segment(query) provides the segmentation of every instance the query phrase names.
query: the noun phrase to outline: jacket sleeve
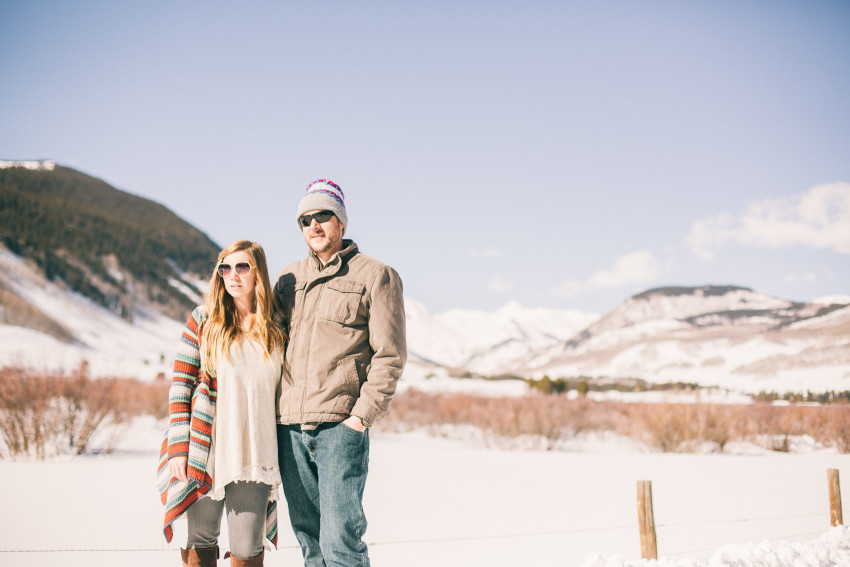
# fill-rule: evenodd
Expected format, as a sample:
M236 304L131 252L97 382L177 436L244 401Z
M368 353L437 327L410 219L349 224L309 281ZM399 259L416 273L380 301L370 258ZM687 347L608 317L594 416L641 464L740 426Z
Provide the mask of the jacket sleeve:
M365 418L374 424L389 413L389 406L407 358L406 329L402 283L398 274L391 267L384 267L378 275L371 289L370 296L371 301L369 313L369 341L373 354L369 371L361 388L360 395L350 414Z
M168 458L180 455L188 456L192 396L197 383L200 370L200 340L203 317L200 308L196 308L188 320L181 334L174 363L169 395Z

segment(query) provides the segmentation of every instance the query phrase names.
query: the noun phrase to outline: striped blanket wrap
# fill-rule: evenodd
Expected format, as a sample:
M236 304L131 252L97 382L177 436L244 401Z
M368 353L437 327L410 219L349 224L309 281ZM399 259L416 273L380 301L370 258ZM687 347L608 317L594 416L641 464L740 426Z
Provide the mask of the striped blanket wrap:
M169 397L170 423L162 441L156 481L162 503L165 507L164 534L166 541L170 543L173 537L173 522L182 516L191 506L212 489L212 479L206 471L211 445L212 426L215 414L216 392L216 380L201 369L200 358L200 339L206 315L203 308L199 307L194 310L182 332L174 364ZM277 503L270 495L266 515L266 537L276 548L277 544ZM168 458L181 455L188 457L187 472L188 482L180 481L169 473Z

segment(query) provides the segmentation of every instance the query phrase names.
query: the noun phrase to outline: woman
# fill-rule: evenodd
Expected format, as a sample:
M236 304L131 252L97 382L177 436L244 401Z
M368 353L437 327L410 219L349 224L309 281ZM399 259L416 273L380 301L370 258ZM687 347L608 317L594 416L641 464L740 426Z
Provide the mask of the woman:
M276 546L277 534L276 500L280 481L276 436L276 401L279 397L285 334L273 319L273 300L264 251L259 244L245 240L234 242L221 251L202 306L193 311L182 334L169 393L170 424L161 453L158 483L166 512L164 533L170 543L173 521L186 512L189 533L186 549L180 549L184 565L204 567L216 565L221 517L226 505L232 566L262 566L264 534Z

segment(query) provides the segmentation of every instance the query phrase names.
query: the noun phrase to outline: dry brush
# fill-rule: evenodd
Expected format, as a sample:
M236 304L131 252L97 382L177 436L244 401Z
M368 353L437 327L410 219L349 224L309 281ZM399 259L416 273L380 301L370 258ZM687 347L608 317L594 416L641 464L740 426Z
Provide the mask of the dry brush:
M434 430L446 424L478 428L487 440L533 436L542 440L544 448L552 448L585 432L609 432L636 440L649 449L665 452L725 451L731 442L751 442L770 450L789 451L792 438L808 436L825 446L833 446L843 453L850 453L850 406L843 404L820 405L806 404L775 405L762 402L750 404L676 403L628 403L620 401L595 401L583 396L529 394L522 397L487 397L467 394L429 393L409 389L397 395L387 422L389 428L400 431L422 428Z
M163 383L147 383L125 378L91 378L84 362L77 370L69 374L54 374L34 371L18 367L7 367L0 369L0 435L4 444L0 447L0 456L30 455L40 458L66 453L81 454L86 452L95 433L105 425L120 426L135 416L149 414L162 418L167 412L167 385ZM104 449L108 451L118 439L113 437Z

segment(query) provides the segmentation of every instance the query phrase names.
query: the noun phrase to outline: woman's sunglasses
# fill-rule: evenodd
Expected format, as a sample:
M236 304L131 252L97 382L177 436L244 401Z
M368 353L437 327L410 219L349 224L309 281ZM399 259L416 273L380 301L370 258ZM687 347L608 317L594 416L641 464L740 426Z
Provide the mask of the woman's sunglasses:
M247 276L253 267L250 263L245 262L241 262L232 266L229 264L222 263L217 266L217 272L220 277L228 277L234 269L239 276Z
M310 214L306 214L299 217L298 221L301 227L305 228L310 226L314 218L318 223L323 223L329 221L334 215L333 211L325 210Z

